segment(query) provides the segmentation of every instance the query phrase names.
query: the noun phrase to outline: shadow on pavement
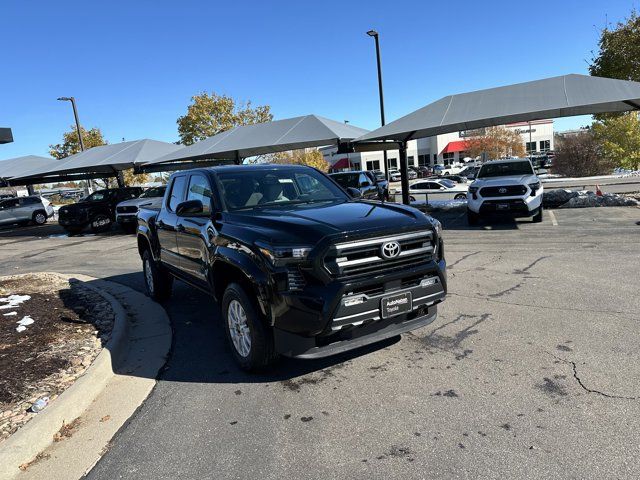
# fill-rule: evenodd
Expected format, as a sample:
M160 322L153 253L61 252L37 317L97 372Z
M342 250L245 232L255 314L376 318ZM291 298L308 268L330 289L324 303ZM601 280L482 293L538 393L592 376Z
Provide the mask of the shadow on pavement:
M473 226L469 225L467 221L466 210L456 210L452 211L434 211L429 213L429 215L439 220L442 224L444 229L462 231L469 230L473 231L484 230L515 230L519 229L519 225L523 223L529 223L532 221L528 218L521 218L515 219L508 216L500 215L494 215L485 217L480 221L478 225Z
M41 226L35 225L12 225L0 226L0 240L8 238L40 239L49 237L56 238L80 238L88 236L101 236L99 237L130 234L115 226L110 230L102 233L92 233L89 227L79 234L69 234L56 222L51 221Z
M338 366L344 362L390 346L399 341L397 337L342 354L318 360L299 360L282 357L270 370L255 374L246 373L237 366L228 348L221 325L218 307L213 298L182 282L175 281L172 298L163 305L171 320L173 333L172 348L168 361L159 377L160 381L207 383L259 383L284 381L314 372ZM122 284L139 291L144 292L144 282L142 273L132 273L103 278L105 280Z

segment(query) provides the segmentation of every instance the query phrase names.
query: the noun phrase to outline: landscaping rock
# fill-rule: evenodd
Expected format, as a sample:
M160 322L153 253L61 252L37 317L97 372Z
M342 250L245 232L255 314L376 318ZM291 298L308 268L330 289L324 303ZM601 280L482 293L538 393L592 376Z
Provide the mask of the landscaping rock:
M543 194L543 208L556 208L564 204L573 198L578 197L579 192L566 189L558 189L554 190L545 190Z

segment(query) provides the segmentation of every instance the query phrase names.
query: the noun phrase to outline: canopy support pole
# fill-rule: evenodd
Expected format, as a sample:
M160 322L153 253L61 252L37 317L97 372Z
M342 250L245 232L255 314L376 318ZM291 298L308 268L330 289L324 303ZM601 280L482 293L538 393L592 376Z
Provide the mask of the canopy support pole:
M122 172L121 170L116 172L116 177L117 183L119 188L123 188L126 187L124 179L123 170Z
M410 205L409 192L408 170L407 161L407 141L401 141L399 148L399 153L400 169L401 177L402 199L402 203L406 205Z
M242 163L241 160L239 153L239 151L236 151L235 154L234 162L236 165L240 165Z

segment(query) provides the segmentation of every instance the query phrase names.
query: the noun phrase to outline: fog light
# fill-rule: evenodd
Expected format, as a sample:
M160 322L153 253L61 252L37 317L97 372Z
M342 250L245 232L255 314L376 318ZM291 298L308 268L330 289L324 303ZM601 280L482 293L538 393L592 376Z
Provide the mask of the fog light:
M438 277L432 277L421 280L420 284L420 287L425 287L434 285L438 283Z
M359 297L349 298L344 300L344 305L347 307L358 305L364 303L365 298L363 297L365 296L357 296Z

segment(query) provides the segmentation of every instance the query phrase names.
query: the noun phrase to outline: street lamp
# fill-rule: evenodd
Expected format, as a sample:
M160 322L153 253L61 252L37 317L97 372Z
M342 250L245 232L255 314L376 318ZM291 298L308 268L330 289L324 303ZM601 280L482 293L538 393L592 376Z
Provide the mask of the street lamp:
M379 36L378 32L374 30L370 30L366 32L369 36L374 38L375 42L377 63L377 69L379 92L380 111L381 121L381 125L384 126L385 124L384 104L383 91L382 80L381 61L380 57ZM383 152L383 161L385 169L385 176L388 182L389 180L389 167L387 157L387 153L386 148Z
M61 101L70 101L72 105L76 126L79 142L80 147L81 151L85 151L81 131L75 100L75 97L60 97L56 100Z

